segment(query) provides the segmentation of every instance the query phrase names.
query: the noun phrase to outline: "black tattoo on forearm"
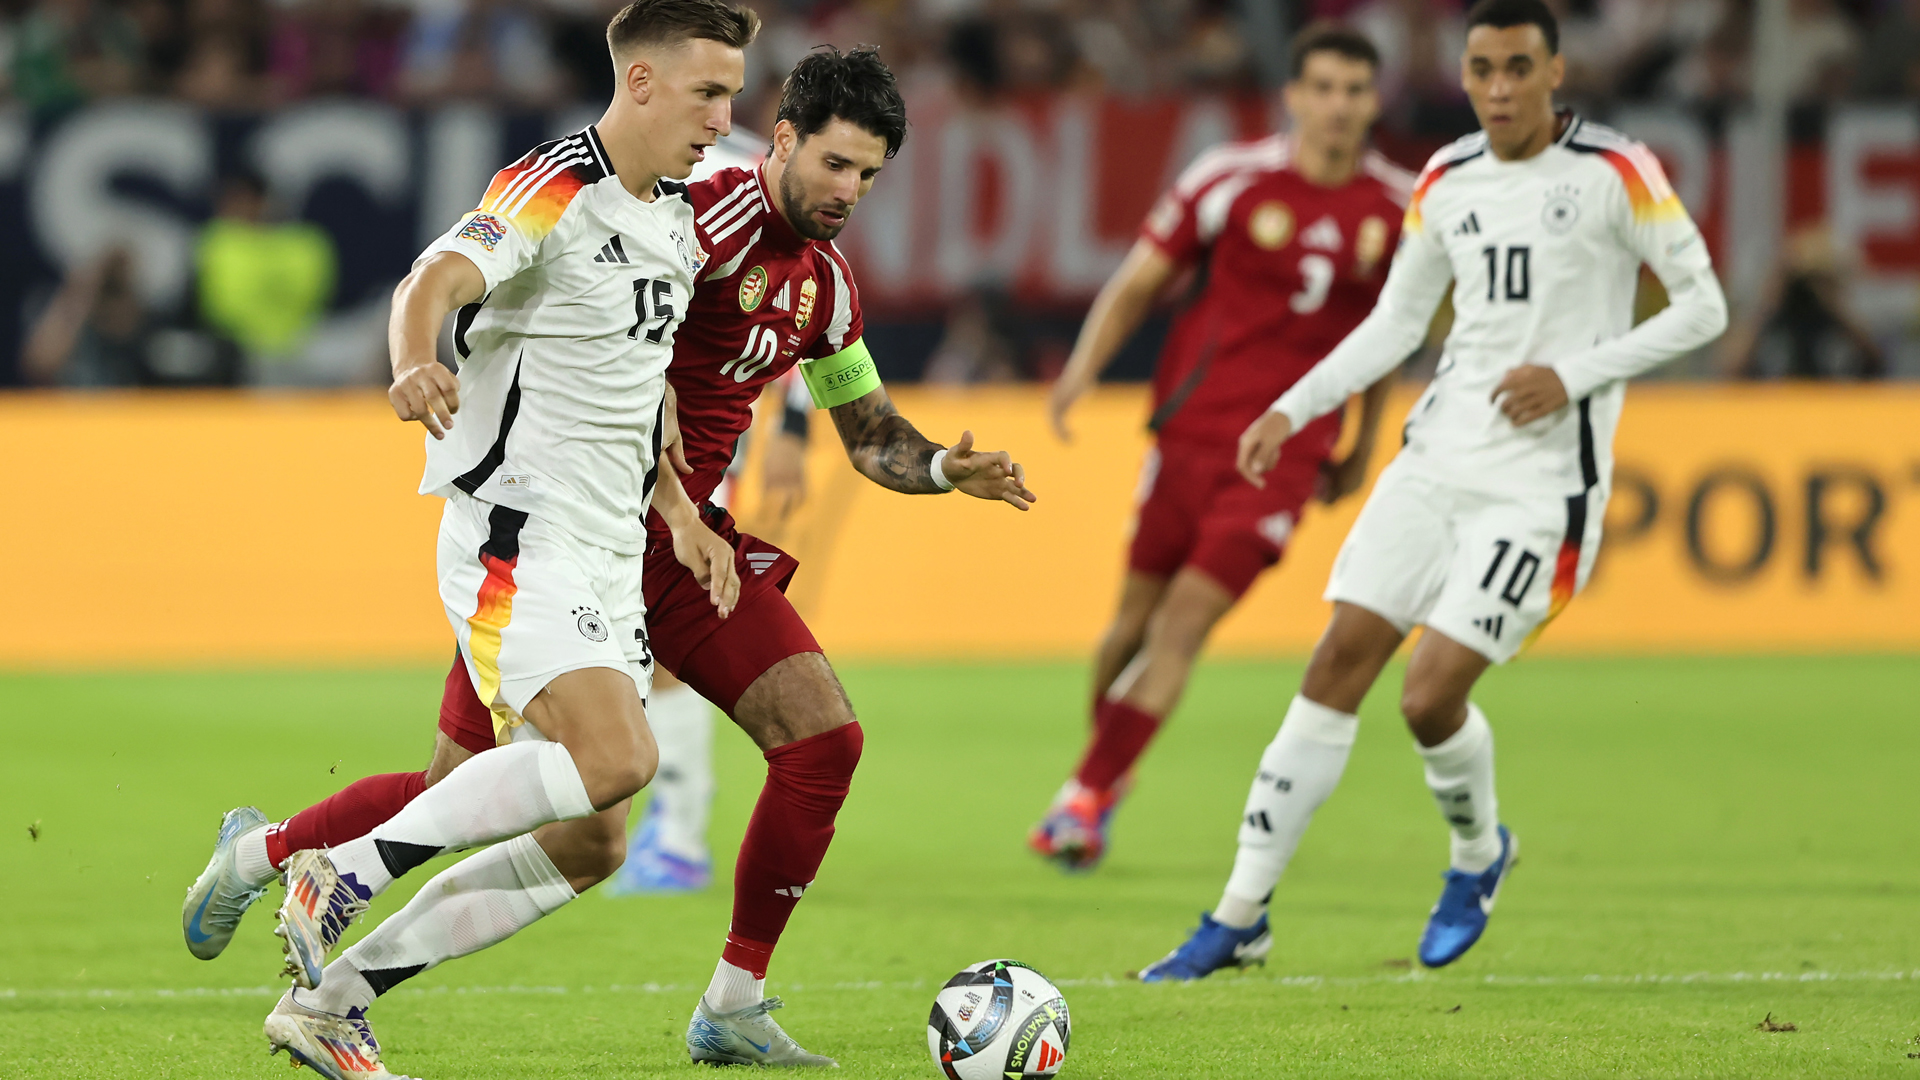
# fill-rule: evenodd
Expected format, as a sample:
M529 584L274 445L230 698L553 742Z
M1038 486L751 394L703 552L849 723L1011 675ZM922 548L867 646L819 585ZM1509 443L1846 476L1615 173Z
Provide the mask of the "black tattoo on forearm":
M935 494L946 490L934 482L930 469L933 455L943 447L926 439L896 410L882 389L829 410L850 459L857 470L883 487L909 494Z

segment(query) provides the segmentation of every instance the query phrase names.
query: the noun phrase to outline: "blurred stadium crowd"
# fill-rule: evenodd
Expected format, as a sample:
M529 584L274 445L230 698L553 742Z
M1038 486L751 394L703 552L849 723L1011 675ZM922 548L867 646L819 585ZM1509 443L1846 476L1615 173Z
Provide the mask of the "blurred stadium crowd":
M340 94L421 106L461 100L524 109L603 99L612 87L601 31L617 4L606 0L11 0L0 7L0 87L40 118L94 101L124 95L164 95L214 110L247 111ZM751 90L738 115L764 129L781 73L818 42L877 42L908 87L925 94L930 84L978 97L1085 89L1135 95L1253 90L1283 77L1285 24L1326 17L1363 28L1382 48L1389 127L1450 133L1470 124L1456 81L1464 4L1447 0L1315 0L1305 5L1256 0L773 0L756 5L767 27L753 52ZM1755 8L1751 0L1560 0L1569 69L1568 100L1739 101L1771 79L1795 102L1920 96L1920 4L1910 0L1791 0L1786 62L1759 70L1752 62Z
M602 37L612 0L6 0L0 4L0 95L30 147L78 114L126 101L181 103L217 121L342 100L381 103L409 116L475 106L499 115L591 116L613 84ZM1285 77L1287 36L1312 19L1341 19L1369 33L1383 52L1381 144L1405 165L1475 124L1457 83L1465 4L1445 0L759 0L766 28L750 54L748 89L735 114L741 127L767 132L782 72L818 44L879 43L917 110L928 101L962 112L1079 95L1113 99L1266 98ZM139 247L96 243L84 258L43 254L32 268L0 273L0 384L76 385L383 382L377 297L394 279L394 254L371 260L340 251L340 230L321 227L250 167L228 154L193 207L192 264L179 291L140 286ZM1756 100L1782 103L1790 142L1822 139L1830 112L1847 104L1920 100L1920 0L1561 0L1569 103L1602 114L1637 104L1684 109L1711 129ZM1848 297L1858 254L1835 242L1818 215L1793 222L1750 288L1735 291L1742 318L1715 355L1683 368L1686 375L1918 376L1917 315L1863 321ZM981 280L924 304L877 305L876 322L897 324L895 377L973 381L1048 377L1072 334L1075 304L1025 304L1016 282ZM349 309L360 312L317 362L279 362L314 348L315 329ZM1138 377L1152 357L1149 340L1120 369ZM1767 3L1784 3L1784 20L1762 25Z

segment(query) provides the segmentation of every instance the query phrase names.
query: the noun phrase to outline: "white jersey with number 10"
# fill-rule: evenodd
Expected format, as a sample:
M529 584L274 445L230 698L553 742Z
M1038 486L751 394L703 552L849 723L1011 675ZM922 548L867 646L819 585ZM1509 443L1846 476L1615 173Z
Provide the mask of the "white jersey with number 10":
M1301 428L1396 366L1417 347L1450 280L1454 319L1435 378L1410 415L1398 465L1444 484L1499 495L1572 495L1609 486L1612 440L1628 378L1711 340L1724 322L1724 303L1702 238L1646 146L1573 115L1554 144L1530 158L1505 162L1490 152L1484 132L1464 138L1435 153L1416 183L1397 252L1377 307L1359 327L1273 406ZM1522 364L1551 365L1567 388L1569 407L1517 428L1490 397L1507 372ZM1639 268L1645 262L1665 285L1673 305L1629 336Z

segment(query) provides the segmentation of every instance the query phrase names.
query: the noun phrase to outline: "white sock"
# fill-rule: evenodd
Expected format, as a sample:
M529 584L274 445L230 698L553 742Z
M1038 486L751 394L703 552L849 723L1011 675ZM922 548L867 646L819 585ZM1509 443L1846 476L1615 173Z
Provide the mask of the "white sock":
M267 852L266 837L270 825L262 825L240 836L235 842L235 872L253 886L265 885L278 876L279 871L273 867Z
M570 753L560 743L523 740L472 757L365 836L329 849L328 856L342 876L351 876L358 888L370 896L383 892L393 879L440 853L486 844L531 831L543 824L587 816L595 811Z
M733 965L723 959L718 962L715 974L704 996L709 1009L717 1013L731 1013L758 1003L764 998L765 979L755 979L750 971Z
M336 957L324 970L322 988L312 990L295 987L293 991L295 1001L305 1007L342 1016L351 1008L367 1009L378 994L358 969Z
M1494 744L1491 729L1481 709L1469 702L1467 722L1457 732L1435 747L1416 747L1425 762L1425 777L1441 812L1451 827L1450 855L1452 868L1469 873L1483 873L1498 859L1501 847L1497 829L1498 815L1494 771Z
M1239 848L1231 876L1213 918L1224 925L1242 929L1254 925L1316 811L1337 786L1357 735L1359 718L1295 695L1276 736L1263 753L1258 772L1252 783L1239 833Z
M503 940L574 899L576 894L531 834L525 834L471 856L432 878L406 906L393 914L327 966L320 989L300 998L303 1004L337 1014L366 1006L393 986L444 961L479 951Z
M648 812L659 816L660 846L678 857L697 862L708 859L707 833L715 784L712 765L713 707L690 687L682 685L653 691L646 705L646 715L659 749L659 765L650 788L653 794Z

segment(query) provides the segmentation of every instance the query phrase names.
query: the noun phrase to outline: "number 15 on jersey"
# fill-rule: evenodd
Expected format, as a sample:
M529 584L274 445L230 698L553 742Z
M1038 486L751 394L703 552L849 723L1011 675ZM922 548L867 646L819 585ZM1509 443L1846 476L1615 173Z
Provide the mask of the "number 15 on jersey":
M659 345L668 326L672 323L675 313L672 282L664 279L635 279L632 284L634 295L635 321L626 336L636 340L644 323L657 319L656 324L646 331L645 341Z

